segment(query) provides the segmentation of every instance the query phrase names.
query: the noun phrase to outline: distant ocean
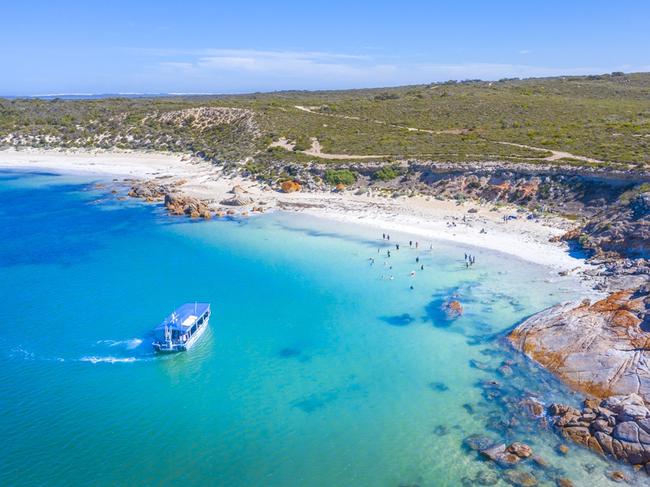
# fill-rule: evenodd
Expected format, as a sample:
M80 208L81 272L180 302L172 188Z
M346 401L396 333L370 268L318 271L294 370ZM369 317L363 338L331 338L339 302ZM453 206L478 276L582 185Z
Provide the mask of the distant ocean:
M576 485L609 485L604 473L612 465L575 445L566 457L555 453L559 438L536 419L521 414L521 399L578 401L561 383L509 350L501 339L503 332L525 317L549 305L578 296L578 284L547 269L495 253L438 242L419 242L419 249L409 248L409 236L391 235L390 245L376 231L302 216L277 213L250 218L200 222L166 216L160 206L118 200L108 187L96 189L88 179L42 173L0 173L0 427L3 443L0 465L0 486L216 485L239 486L459 486L499 480L504 473L463 446L463 440L473 434L527 443L553 467L542 470L530 462L519 468L533 473L543 485L553 485L558 476L570 477ZM151 329L178 305L194 300L212 302L213 314L208 332L190 353L156 358L151 349ZM461 301L465 313L459 319L447 319L440 307L451 298ZM467 270L463 254L476 255L476 264ZM506 362L513 373L500 374L495 370Z

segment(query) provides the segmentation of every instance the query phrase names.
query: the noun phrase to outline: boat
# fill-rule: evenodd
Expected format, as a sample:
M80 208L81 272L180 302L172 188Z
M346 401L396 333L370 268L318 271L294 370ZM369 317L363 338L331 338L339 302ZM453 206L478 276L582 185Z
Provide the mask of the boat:
M196 303L185 303L172 312L163 322L154 329L155 338L152 344L156 353L172 353L186 351L190 349L199 339L207 327L211 313L210 307L210 303Z

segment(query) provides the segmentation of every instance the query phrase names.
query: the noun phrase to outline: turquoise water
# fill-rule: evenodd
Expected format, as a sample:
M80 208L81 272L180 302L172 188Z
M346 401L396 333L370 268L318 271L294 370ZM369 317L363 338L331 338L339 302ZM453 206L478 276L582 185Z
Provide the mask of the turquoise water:
M0 293L3 305L0 310L0 432L4 441L0 470L0 485L135 485L326 486L474 485L477 473L503 474L462 445L463 439L476 432L497 439L526 441L553 466L542 470L528 463L519 467L537 475L541 485L553 485L558 476L570 477L578 485L609 485L604 473L613 466L586 451L573 446L567 457L554 451L560 440L537 419L524 417L517 408L521 398L578 400L553 379L513 353L501 342L501 333L526 316L549 305L580 295L577 283L540 267L498 254L436 242L421 242L420 250L408 249L409 236L391 235L402 247L386 259L385 243L375 230L279 213L241 220L198 222L167 217L158 206L119 200L107 188L95 189L86 178L39 173L0 173ZM208 332L190 353L156 358L151 351L149 331L177 305L194 300L212 302L213 314ZM440 305L451 296L457 296L466 311L460 319L447 320ZM513 376L503 378L494 370L506 360L513 360ZM465 269L463 252L477 255L477 265ZM500 381L496 391L488 380Z

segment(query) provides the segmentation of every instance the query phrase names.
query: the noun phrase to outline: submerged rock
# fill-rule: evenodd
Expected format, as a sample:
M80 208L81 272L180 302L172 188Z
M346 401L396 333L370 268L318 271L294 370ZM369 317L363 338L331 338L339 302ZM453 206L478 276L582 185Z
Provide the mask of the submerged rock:
M536 455L532 457L532 461L534 465L541 469L546 469L550 467L550 465L546 459L540 456Z
M469 362L469 363L472 368L475 368L481 370L486 370L490 368L490 366L488 363L473 359L472 358Z
M529 445L519 442L515 442L508 446L507 451L516 455L521 458L527 458L531 456L533 452L531 447Z
M504 377L508 377L512 375L514 373L513 372L512 368L508 365L505 364L500 366L497 370L498 373Z
M443 425L439 425L434 428L433 432L438 436L444 436L448 434L449 433L449 429L447 426Z
M504 472L503 476L506 481L512 485L519 487L533 487L538 485L538 481L533 474L528 472L516 470L508 470Z
M478 472L474 480L475 484L485 486L495 485L499 482L498 476L496 472L492 470L483 470Z
M526 416L534 418L539 418L543 416L545 410L544 405L537 400L533 398L525 398L519 402L519 406Z
M515 465L521 461L521 459L526 457L524 452L518 449L520 445L523 447L528 447L522 444L514 444L507 447L502 442L501 444L497 444L480 451L481 455L491 460L502 467L509 467ZM530 451L528 455L532 454L532 449ZM513 445L516 445L513 452ZM522 453L521 457L518 453Z
M573 482L569 479L562 477L564 478L560 478L556 479L556 483L557 487L572 487L574 486Z
M615 482L628 482L628 477L622 471L616 470L609 473L609 477Z
M449 387L445 384L441 382L430 382L429 387L433 390L437 392L444 392L449 390Z
M559 454L564 455L568 454L569 450L569 447L565 444L559 444L556 449Z
M461 304L458 300L451 300L444 303L442 308L446 315L447 319L455 319L459 317L463 314L463 308Z
M495 440L489 437L477 434L472 435L463 440L463 445L472 450L477 451L485 450L495 444Z

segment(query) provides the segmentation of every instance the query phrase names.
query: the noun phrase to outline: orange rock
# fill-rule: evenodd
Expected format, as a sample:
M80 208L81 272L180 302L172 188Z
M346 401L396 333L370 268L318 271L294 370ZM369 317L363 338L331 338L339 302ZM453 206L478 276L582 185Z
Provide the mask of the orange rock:
M448 306L450 310L456 311L458 314L462 314L463 313L463 309L461 304L459 301L455 300L453 301L451 301Z
M523 198L527 198L533 196L537 192L539 187L539 183L533 182L528 182L521 185L518 189L519 196Z
M506 181L502 182L503 183L493 185L493 188L498 191L502 192L506 192L510 190L511 186L510 182Z
M281 185L281 190L286 193L290 193L300 191L301 189L301 184L295 181L284 181Z
M451 300L453 301L446 302L443 308L449 319L453 319L457 318L463 314L463 308L460 302L456 300Z
M341 192L345 191L346 187L346 185L342 183L338 183L335 187L335 191L340 192Z

